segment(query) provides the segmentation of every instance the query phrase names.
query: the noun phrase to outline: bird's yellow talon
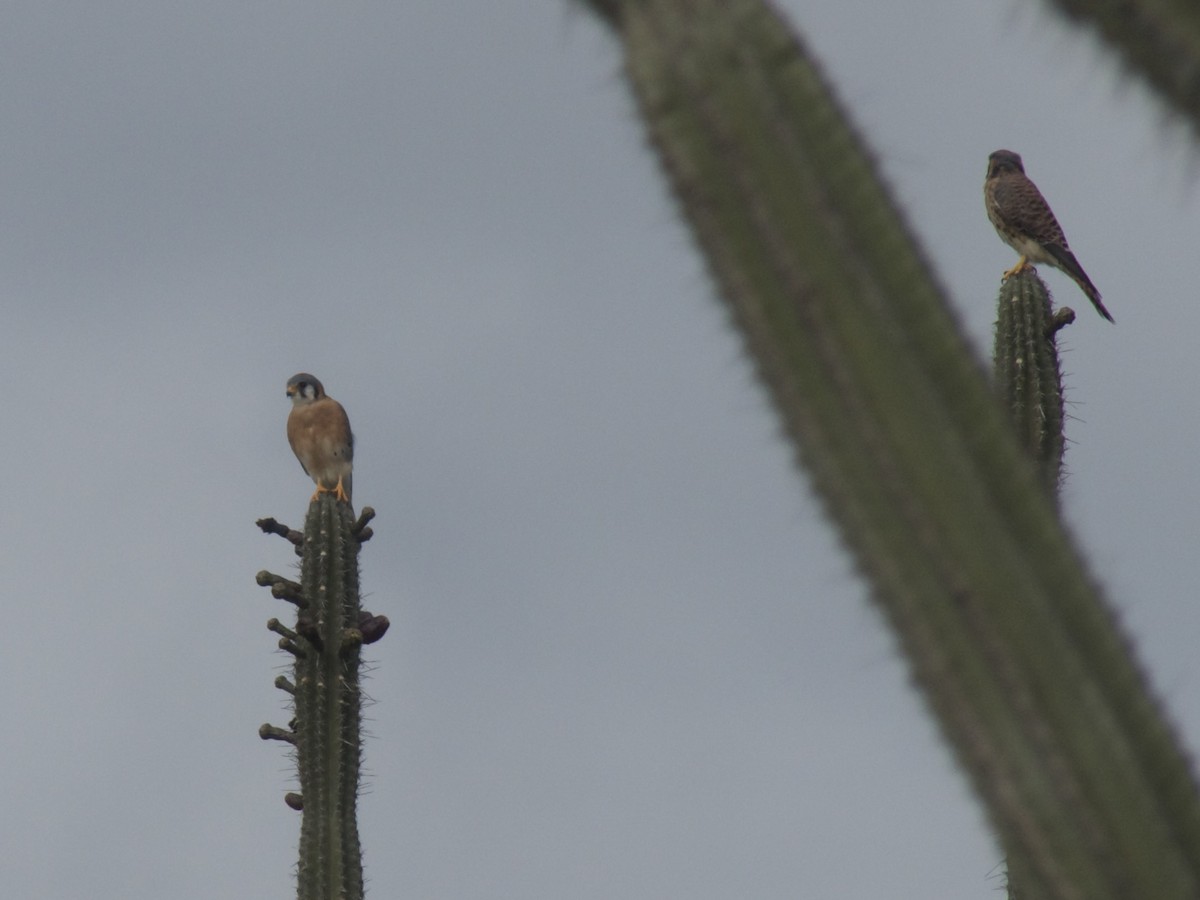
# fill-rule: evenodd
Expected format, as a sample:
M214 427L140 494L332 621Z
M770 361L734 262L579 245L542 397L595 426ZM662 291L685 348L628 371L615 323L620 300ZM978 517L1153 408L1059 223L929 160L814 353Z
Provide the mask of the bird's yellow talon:
M343 479L339 478L337 484L332 488L319 484L310 499L310 503L316 501L322 493L333 493L336 500L348 503L350 502L350 498L344 487Z
M1025 256L1021 256L1016 264L1002 274L1002 280L1006 280L1013 276L1033 267Z
M350 503L350 499L343 486L343 480L340 476L334 490L335 499L342 502Z

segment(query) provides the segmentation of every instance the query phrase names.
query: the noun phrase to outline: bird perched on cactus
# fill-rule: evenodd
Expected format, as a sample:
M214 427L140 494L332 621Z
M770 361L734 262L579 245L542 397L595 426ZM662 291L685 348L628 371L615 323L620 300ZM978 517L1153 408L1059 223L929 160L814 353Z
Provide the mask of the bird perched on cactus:
M1101 301L1101 296L1070 249L1062 229L1046 201L1036 186L1026 175L1020 155L1008 150L997 150L989 155L989 164L984 186L985 203L988 216L1000 237L1021 255L1017 264L1003 274L1005 279L1029 267L1031 262L1045 263L1061 270L1076 282L1102 316L1111 322L1113 318Z
M293 404L287 423L288 440L304 470L318 486L311 499L315 501L321 493L332 492L337 500L350 503L352 491L352 471L354 440L347 415L341 404L327 395L320 381L311 374L299 373L288 379L286 391Z

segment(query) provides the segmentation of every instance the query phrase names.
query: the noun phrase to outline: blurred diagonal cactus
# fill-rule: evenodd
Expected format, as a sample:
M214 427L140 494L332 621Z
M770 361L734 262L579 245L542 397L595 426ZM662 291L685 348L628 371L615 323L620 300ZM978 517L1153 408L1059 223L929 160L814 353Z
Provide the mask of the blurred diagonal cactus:
M360 545L372 535L366 524L374 514L368 507L356 521L349 505L337 502L332 493L320 493L310 504L302 536L267 520L259 521L261 529L291 538L301 558L301 581L297 583L265 571L258 574L258 582L297 606L296 626L289 628L273 618L267 627L281 635L279 645L294 657L293 679L279 678L275 684L293 698L294 717L287 730L264 724L259 736L288 742L295 747L300 792L286 795L288 804L302 813L297 883L299 900L356 900L363 896L363 870L356 815L362 745L361 727L360 648L382 636L388 625L386 618L365 613L360 606L358 557Z
M622 42L627 75L666 174L803 463L902 643L912 671L981 799L1009 860L1013 896L1098 900L1200 898L1200 805L1190 767L1056 511L1051 489L1061 465L1061 439L1034 432L1022 443L949 312L945 296L861 142L801 41L763 0L590 0ZM1050 393L1057 366L1034 350L1036 321L1006 324L1013 349L1006 366L1034 365L1040 382L1020 388L1025 418L1061 413ZM1037 304L1037 285L1023 278L1005 287Z

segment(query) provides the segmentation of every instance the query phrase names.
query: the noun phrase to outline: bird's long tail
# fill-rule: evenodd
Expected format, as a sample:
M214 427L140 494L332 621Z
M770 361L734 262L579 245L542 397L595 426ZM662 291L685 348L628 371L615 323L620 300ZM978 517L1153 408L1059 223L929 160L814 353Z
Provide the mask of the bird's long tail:
M1053 256L1058 263L1060 268L1076 282L1088 297L1100 315L1109 321L1115 323L1114 319L1102 302L1100 293L1091 281L1074 255L1069 249L1058 246L1049 246L1045 249Z

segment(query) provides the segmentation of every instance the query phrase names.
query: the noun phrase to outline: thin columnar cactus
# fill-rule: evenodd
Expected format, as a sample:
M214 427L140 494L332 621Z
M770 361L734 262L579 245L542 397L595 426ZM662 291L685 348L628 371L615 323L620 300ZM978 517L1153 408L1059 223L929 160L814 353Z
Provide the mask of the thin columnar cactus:
M1067 307L1053 315L1049 291L1033 269L1026 269L1004 281L1000 289L993 361L997 389L1014 422L1018 439L1037 466L1046 486L1056 498L1061 475L1065 443L1063 390L1056 341L1057 331L1074 319L1074 312Z
M290 537L302 559L300 584L260 571L257 581L297 606L296 627L289 628L272 618L267 627L281 635L279 646L294 656L293 679L277 678L276 685L293 697L294 717L287 730L264 724L260 737L286 741L294 746L301 792L286 795L287 804L302 811L298 872L298 900L359 900L363 895L363 871L356 816L362 743L361 729L360 646L378 639L387 629L387 618L363 612L360 605L358 556L360 546L372 533L365 526L374 513L367 507L356 521L349 505L337 502L331 493L321 493L311 502L302 536L270 520L259 521L263 530Z
M954 321L933 272L809 53L769 4L758 0L590 0L621 40L629 80L667 175L801 458L894 629L946 737L983 801L1025 897L1184 900L1200 897L1200 803L1188 760L1151 694L1126 642L1056 512L1055 505Z

